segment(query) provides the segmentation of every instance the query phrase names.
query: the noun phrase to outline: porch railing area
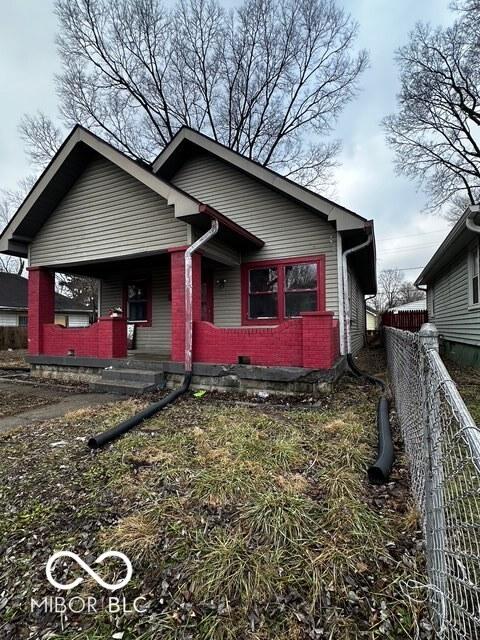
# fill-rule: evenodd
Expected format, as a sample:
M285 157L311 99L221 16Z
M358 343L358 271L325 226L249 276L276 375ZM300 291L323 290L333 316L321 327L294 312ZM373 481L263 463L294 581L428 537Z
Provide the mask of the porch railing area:
M225 328L201 320L194 323L194 346L193 350L194 362L235 364L242 361L254 365L277 366L295 366L316 369L330 369L339 356L339 338L338 321L333 316L333 312L306 312L299 318L291 319L273 327L247 327Z
M41 346L42 351L54 356L70 356L108 359L115 358L123 358L127 356L127 336L126 319L119 317L100 317L96 323L84 328L67 328L54 324L46 324L42 325Z

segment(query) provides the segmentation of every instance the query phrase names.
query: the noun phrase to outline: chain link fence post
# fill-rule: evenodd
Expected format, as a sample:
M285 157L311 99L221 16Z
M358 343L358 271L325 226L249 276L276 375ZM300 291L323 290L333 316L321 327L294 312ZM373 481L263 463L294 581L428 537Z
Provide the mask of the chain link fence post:
M429 352L439 353L438 329L431 323L424 323L419 332L419 363L421 370L421 379L425 379L425 384L421 385L424 417L424 445L426 456L424 506L424 527L426 546L426 556L428 571L432 579L432 588L431 598L434 602L432 609L435 626L439 639L443 636L445 612L445 585L446 574L445 536L446 532L443 493L442 437L441 430L439 390L429 362Z

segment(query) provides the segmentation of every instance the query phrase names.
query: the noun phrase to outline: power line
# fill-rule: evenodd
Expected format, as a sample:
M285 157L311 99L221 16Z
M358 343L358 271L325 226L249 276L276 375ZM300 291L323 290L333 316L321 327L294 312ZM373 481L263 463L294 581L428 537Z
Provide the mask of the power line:
M436 234L441 233L445 233L449 230L434 230L436 231L422 232L415 234L399 236L376 236L377 241L378 240L401 240L401 239L426 235Z
M380 250L379 253L384 254L400 253L405 252L416 250L425 249L438 246L438 243L426 243L428 244L423 244L411 245L398 248L388 249L384 250Z

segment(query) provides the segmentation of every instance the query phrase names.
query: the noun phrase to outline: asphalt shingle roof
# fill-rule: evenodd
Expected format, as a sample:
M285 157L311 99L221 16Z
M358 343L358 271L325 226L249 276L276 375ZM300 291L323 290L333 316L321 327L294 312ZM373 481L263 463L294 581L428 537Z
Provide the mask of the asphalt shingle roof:
M0 309L18 309L25 310L28 306L28 280L20 275L10 273L0 272ZM72 311L85 312L89 312L89 309L84 305L72 299L57 293L55 295L55 311L60 312Z

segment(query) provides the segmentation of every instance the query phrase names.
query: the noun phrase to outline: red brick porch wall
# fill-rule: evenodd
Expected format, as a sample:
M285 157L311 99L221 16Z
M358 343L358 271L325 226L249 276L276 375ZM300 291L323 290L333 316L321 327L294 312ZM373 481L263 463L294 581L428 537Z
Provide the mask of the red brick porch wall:
M317 369L328 369L332 367L339 355L338 328L338 321L334 319L332 312L313 312L303 314L301 318L292 319L273 327L256 327L222 328L201 320L194 323L194 345L193 354L195 362L230 364L237 364L239 356L249 357L251 365L280 366L293 366Z
M29 304L28 319L28 351L30 355L44 355L61 356L74 355L78 357L107 358L122 358L127 356L127 339L126 320L120 317L112 318L100 318L98 322L89 327L81 328L67 328L54 324L55 310L55 277L53 272L39 268L29 268L28 297Z

